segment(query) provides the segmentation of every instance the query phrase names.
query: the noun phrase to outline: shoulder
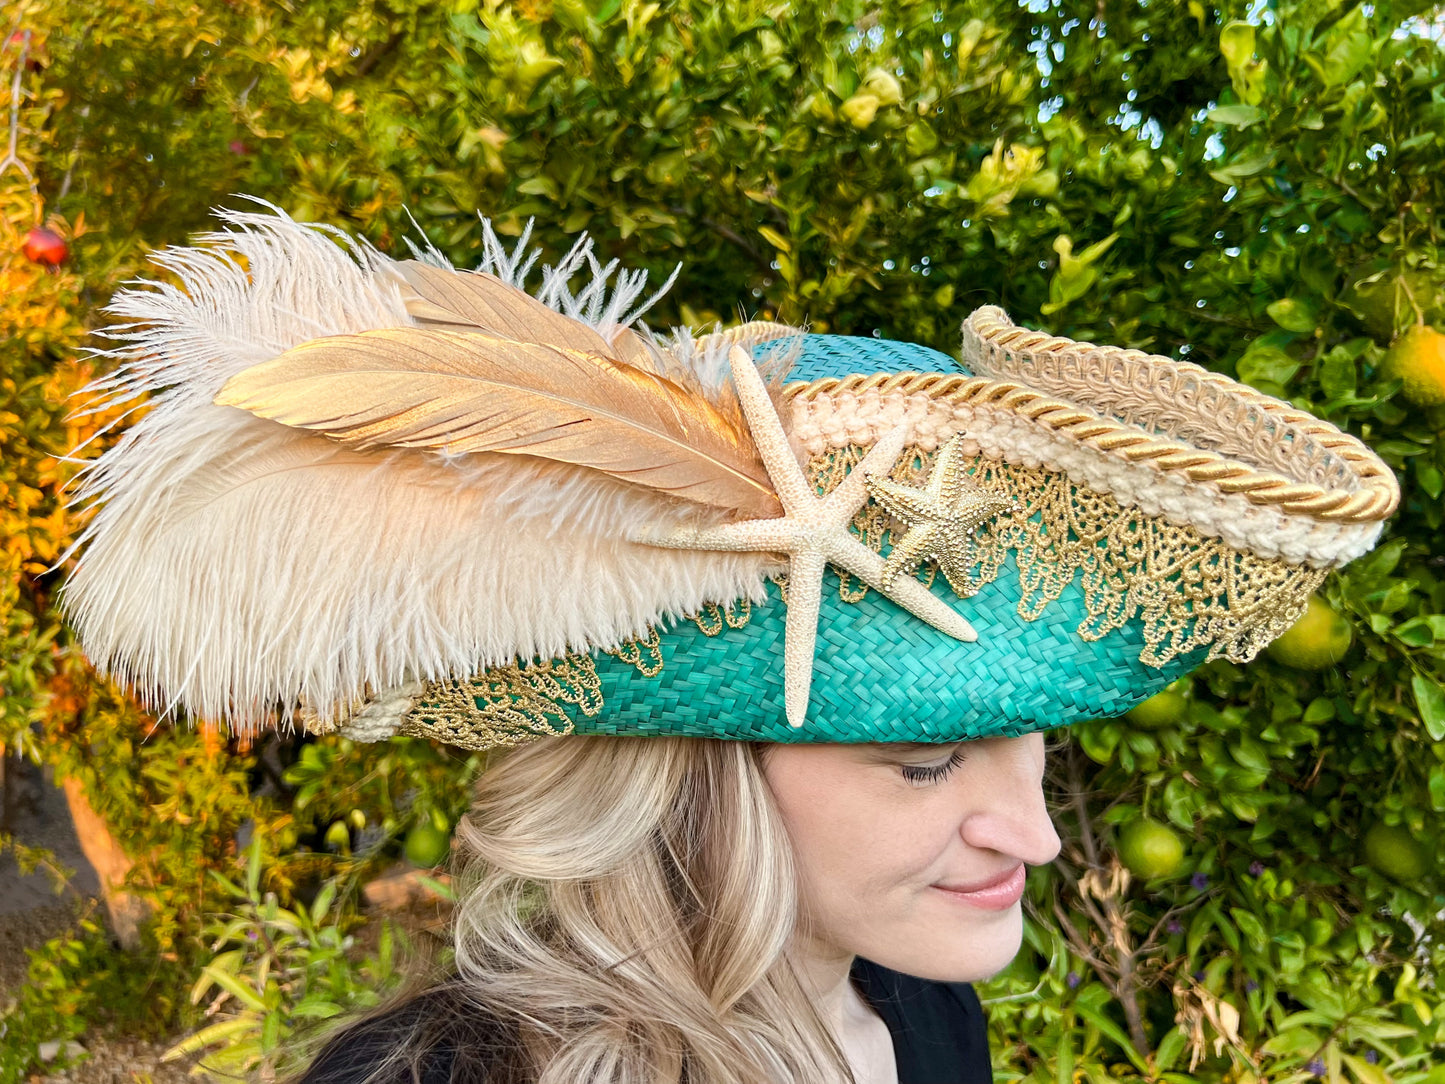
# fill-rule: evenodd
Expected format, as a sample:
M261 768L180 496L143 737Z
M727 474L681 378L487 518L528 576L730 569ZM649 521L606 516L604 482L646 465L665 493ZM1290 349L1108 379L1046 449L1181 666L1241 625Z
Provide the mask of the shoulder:
M345 1026L331 1036L296 1084L519 1084L523 1079L520 1070L519 1044L515 1031L474 1003L457 984L446 984L426 990Z

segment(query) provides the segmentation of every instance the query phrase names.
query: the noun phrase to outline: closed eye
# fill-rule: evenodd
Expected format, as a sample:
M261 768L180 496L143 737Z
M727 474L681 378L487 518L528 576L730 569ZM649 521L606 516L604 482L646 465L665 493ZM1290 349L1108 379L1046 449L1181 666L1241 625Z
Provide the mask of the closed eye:
M936 784L949 776L965 759L962 745L958 745L944 763L930 766L918 765L902 765L901 771L905 779L913 783L921 785Z

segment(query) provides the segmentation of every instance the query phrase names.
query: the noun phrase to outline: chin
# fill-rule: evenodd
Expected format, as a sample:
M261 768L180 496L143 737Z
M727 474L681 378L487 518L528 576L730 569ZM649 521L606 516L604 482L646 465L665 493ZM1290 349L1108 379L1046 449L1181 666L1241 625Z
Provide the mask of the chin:
M1022 944L1023 920L1021 908L1016 905L1007 911L983 914L977 923L964 922L957 917L915 937L899 938L895 950L867 956L875 963L919 978L944 982L979 982L992 977L1008 966L1017 955Z

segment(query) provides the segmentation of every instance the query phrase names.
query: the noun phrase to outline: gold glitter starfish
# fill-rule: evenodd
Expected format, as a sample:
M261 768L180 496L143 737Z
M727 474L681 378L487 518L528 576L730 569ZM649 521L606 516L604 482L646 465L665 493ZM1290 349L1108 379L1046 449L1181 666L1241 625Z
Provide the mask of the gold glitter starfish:
M886 582L886 561L852 534L848 527L868 498L864 480L868 471L887 472L900 457L908 429L902 425L878 440L868 454L829 495L819 497L791 449L783 424L756 364L741 348L733 347L729 356L733 379L750 431L786 515L637 539L655 546L701 550L775 552L789 555L788 594L784 647L786 716L791 726L802 726L808 706L825 567L830 563L854 576L940 631L966 642L976 641L977 633L966 620L915 578Z
M924 560L932 557L957 595L968 598L978 590L970 569L975 557L975 530L984 522L1018 504L1013 497L986 490L970 482L961 435L954 436L940 449L925 487L918 488L897 483L882 476L864 476L868 492L891 516L907 525L907 531L894 545L884 569L883 583L890 586L917 567Z

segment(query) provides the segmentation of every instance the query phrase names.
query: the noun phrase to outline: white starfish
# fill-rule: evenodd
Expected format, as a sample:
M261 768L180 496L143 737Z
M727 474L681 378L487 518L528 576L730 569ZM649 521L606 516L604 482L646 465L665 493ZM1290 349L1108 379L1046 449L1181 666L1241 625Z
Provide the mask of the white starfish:
M850 532L849 526L868 498L864 478L890 470L903 450L908 427L900 426L879 439L867 455L829 495L819 497L790 447L784 426L755 362L741 348L733 347L729 356L734 384L754 441L785 512L781 518L752 520L637 539L661 547L704 550L776 552L789 555L788 596L785 632L785 710L790 726L801 727L807 713L825 566L830 563L856 577L934 627L964 642L978 639L972 625L917 580L907 576L888 583L885 560Z

